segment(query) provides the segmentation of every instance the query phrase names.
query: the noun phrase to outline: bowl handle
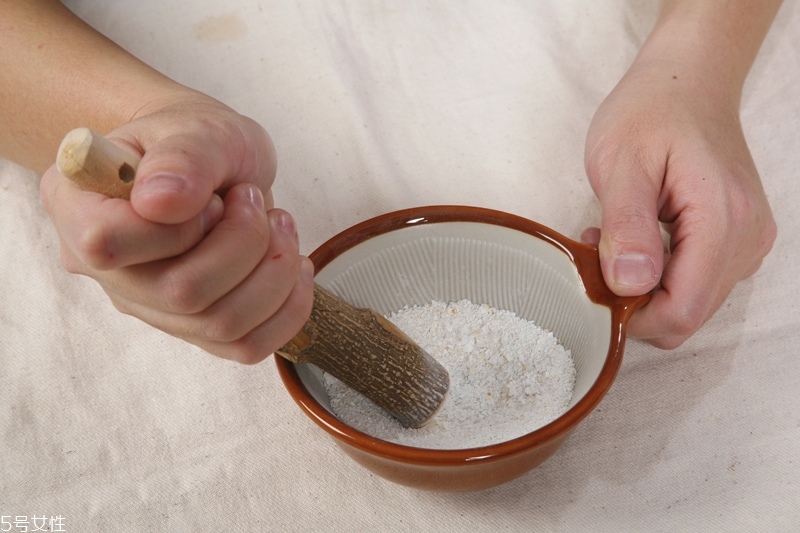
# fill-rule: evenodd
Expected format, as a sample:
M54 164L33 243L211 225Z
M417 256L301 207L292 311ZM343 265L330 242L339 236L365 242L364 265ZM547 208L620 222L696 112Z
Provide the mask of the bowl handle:
M623 327L635 311L647 304L651 297L652 291L642 295L626 297L616 295L609 289L604 280L600 264L599 253L597 247L564 238L562 243L570 255L582 280L588 296L594 302L612 308L614 315L619 317Z

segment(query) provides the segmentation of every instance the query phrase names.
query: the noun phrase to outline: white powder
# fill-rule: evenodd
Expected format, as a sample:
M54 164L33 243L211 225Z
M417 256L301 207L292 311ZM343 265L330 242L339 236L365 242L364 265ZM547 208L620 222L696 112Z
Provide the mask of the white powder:
M334 413L348 425L379 439L420 448L435 449L458 449L484 446L506 441L526 434L554 420L566 410L572 397L576 372L571 353L560 344L553 334L510 312L463 300L456 303L433 302L423 306L407 307L387 317L448 370L451 380L449 393L439 413L424 427L416 429L405 428L369 400L326 373L325 384Z

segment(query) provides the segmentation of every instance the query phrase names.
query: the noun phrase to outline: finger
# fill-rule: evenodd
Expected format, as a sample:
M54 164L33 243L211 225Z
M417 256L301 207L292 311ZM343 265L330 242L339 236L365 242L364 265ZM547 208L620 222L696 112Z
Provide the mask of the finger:
M262 260L245 280L207 308L197 314L179 314L154 309L135 303L125 303L120 305L127 314L133 315L167 333L186 339L210 341L222 343L232 342L241 338L274 315L289 297L296 283L303 259L299 254L294 222L289 214L281 210L274 210L269 213L270 229L270 246Z
M715 253L714 242L698 237L699 233L684 238L678 241L662 276L661 287L654 292L648 304L637 312L630 320L628 326L628 334L632 337L648 340L659 347L674 348L697 331L722 304L736 283L718 274L726 270L724 255ZM712 231L706 235L716 235Z
M162 223L180 223L195 216L207 204L213 191L224 191L235 183L249 182L258 184L262 191L268 190L275 175L275 162L274 147L269 137L263 129L248 119L242 118L243 127L214 130L203 129L167 136L148 146L137 171L136 179L131 194L131 201L135 210L149 220Z
M201 341L196 344L210 353L245 364L253 364L261 361L273 353L292 339L307 321L311 313L313 302L313 264L307 258L302 261L297 280L289 296L281 308L268 320L240 339L232 343L224 343L209 341Z
M631 296L644 294L657 286L663 267L663 245L659 228L658 213L659 189L635 166L613 168L613 175L599 176L590 176L602 208L602 224L598 246L602 270L606 283L615 294L622 296ZM589 167L590 171L599 172L596 168Z
M112 276L97 278L108 292L113 292L121 299L160 311L183 314L193 314L202 311L240 284L262 260L269 247L270 239L269 223L264 209L263 198L259 189L252 184L238 184L225 195L223 217L200 243L186 253L178 257L149 264L129 266Z
M308 320L313 306L314 280L313 281L314 267L309 258L303 258L294 279L289 283L290 291L288 296L277 311L266 320L239 338L231 342L216 341L203 338L196 338L189 335L179 335L166 331L193 344L214 355L245 364L254 364L262 361L292 339ZM152 326L162 329L160 322L151 323L146 320ZM124 306L118 307L121 312L127 312Z
M215 195L198 215L181 224L170 225L158 224L144 219L133 210L129 202L104 196L100 194L81 190L53 167L43 175L41 188L43 201L58 230L62 245L68 248L73 260L94 270L102 271L161 259L182 254L197 244L203 237L222 217L223 205L222 199Z
M760 268L763 262L763 258L756 258L748 269L744 273L742 279L748 278L754 275Z
M653 339L647 339L646 342L662 350L672 350L679 347L691 337L684 335L681 336L677 335L672 335L674 336L661 337Z
M598 246L601 236L601 232L600 228L594 227L587 228L581 233L580 238L581 242L594 246Z

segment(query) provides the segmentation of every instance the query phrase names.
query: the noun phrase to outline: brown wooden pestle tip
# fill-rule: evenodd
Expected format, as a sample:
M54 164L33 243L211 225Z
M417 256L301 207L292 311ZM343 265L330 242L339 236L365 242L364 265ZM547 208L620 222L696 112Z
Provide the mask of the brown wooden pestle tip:
M312 363L361 393L399 420L406 428L423 426L438 410L444 401L449 388L449 376L446 369L386 319L372 310L356 308L319 285L315 285L314 302L311 317L299 333L276 353L296 363Z
M397 419L404 427L420 427L433 417L445 400L449 387L449 376L447 370L386 319L372 310L356 308L315 283L314 302L311 316L300 332L276 353L296 363L312 363L364 395ZM129 199L139 159L88 128L79 128L68 133L62 142L57 157L57 166L60 172L83 189L101 193L111 197Z

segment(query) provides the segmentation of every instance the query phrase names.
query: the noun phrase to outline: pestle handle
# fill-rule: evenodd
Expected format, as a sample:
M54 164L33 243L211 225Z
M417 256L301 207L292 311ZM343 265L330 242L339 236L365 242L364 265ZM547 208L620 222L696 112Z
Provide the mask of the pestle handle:
M421 427L441 408L449 388L449 376L446 369L385 318L372 310L356 308L315 283L312 315L299 333L276 353L295 363L312 363L361 393L399 420L406 427ZM88 128L78 128L68 133L62 142L57 157L57 166L60 172L83 189L119 198L129 199L139 159Z
M75 183L82 189L97 192L113 198L129 199L139 161L139 158L116 145L104 137L86 128L78 128L69 132L62 141L58 152L56 164L59 171Z

